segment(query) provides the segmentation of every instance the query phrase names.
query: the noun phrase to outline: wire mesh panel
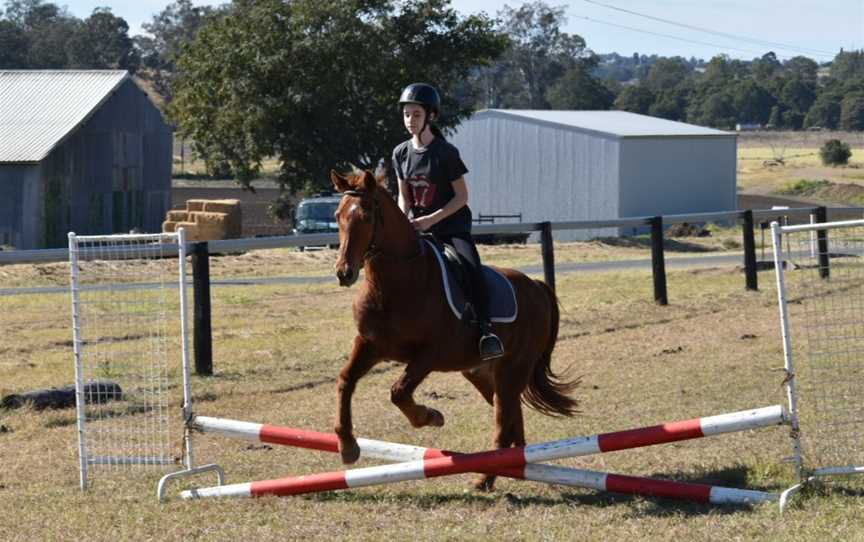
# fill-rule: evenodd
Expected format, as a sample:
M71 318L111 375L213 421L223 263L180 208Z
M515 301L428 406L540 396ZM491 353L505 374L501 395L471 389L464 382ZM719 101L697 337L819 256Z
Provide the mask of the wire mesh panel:
M84 489L103 471L127 470L134 467L149 468L188 464L182 405L188 405L188 376L184 357L187 351L185 336L185 295L182 241L177 234L104 236L76 236L70 233L70 266L76 376L81 485Z
M796 454L801 476L858 472L864 464L864 404L860 399L864 384L864 220L800 226L781 227L773 225L777 277L786 356L787 370L794 378L788 379L791 411L797 415L798 435Z

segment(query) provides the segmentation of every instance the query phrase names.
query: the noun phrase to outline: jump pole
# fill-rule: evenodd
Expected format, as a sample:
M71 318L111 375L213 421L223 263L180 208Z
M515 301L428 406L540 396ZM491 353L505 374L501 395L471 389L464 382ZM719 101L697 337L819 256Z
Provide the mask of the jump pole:
M769 407L618 432L474 454L467 454L367 439L357 439L363 456L403 462L399 464L185 491L180 494L183 498L260 496L267 495L288 495L364 486L468 472L483 472L536 481L607 491L671 498L710 503L753 503L776 500L777 495L771 493L627 476L538 464L534 462L599 453L702 437L785 423L786 417L781 406ZM336 435L269 425L198 416L193 423L193 428L230 437L332 452L338 451Z

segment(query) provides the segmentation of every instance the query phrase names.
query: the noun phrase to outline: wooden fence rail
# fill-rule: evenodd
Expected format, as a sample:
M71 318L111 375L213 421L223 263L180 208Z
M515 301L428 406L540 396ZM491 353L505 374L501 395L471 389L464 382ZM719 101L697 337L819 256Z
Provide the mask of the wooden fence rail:
M531 233L539 233L545 282L555 289L555 273L553 231L610 228L636 228L649 229L651 236L651 260L655 302L661 305L668 305L663 238L664 227L674 224L713 222L740 222L742 227L744 276L746 290L758 290L757 263L754 230L757 220L802 219L818 222L827 222L830 213L833 217L852 214L860 216L864 211L863 207L803 207L799 208L684 214L603 220L475 225L471 230L476 235ZM194 311L194 333L193 340L196 374L209 375L213 373L209 259L210 255L252 250L335 244L339 241L336 233L317 234L235 239L193 243L189 251L192 260ZM9 264L57 262L68 260L68 250L63 249L0 251L0 265ZM827 231L821 229L817 234L820 254L827 254ZM829 272L828 263L824 261L820 273L826 278Z

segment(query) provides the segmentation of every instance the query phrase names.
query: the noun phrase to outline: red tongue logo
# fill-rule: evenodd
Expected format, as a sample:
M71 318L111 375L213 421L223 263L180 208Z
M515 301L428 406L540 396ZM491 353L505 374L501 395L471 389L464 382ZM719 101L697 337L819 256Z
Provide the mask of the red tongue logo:
M434 198L436 191L436 186L428 182L425 176L418 176L408 181L412 189L412 195L415 206L423 208L429 207L434 200Z

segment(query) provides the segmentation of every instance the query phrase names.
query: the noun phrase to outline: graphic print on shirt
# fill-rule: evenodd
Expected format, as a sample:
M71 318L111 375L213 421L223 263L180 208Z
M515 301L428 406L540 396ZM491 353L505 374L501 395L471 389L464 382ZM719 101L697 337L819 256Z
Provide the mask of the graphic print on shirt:
M434 183L430 183L425 175L421 174L409 178L407 181L411 189L414 207L427 208L431 206L434 201L437 187Z

